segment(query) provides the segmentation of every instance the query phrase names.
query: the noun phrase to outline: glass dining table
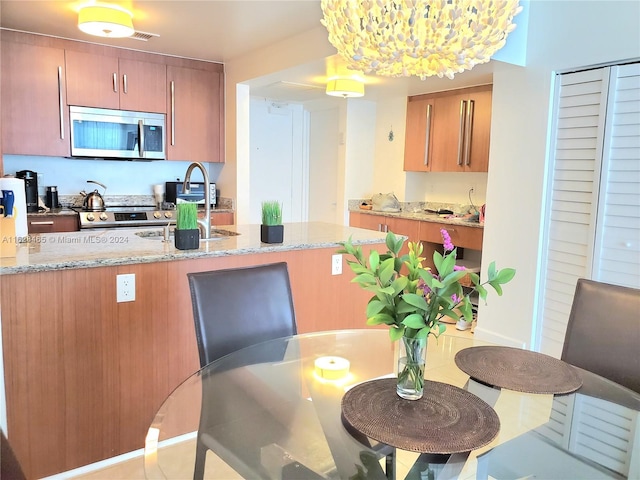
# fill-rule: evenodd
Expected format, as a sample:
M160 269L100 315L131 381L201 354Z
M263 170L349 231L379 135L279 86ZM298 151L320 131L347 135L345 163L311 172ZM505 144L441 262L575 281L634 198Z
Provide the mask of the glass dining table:
M350 389L369 381L394 377L394 367L397 363L397 342L391 342L386 328L308 333L265 342L220 358L190 376L170 394L158 411L148 431L144 448L145 476L150 479L192 479L198 448L206 450L204 479L349 479L540 478L545 479L640 478L640 395L592 373L575 368L583 386L569 394L538 394L493 387L470 377L456 365L456 354L468 348L491 346L479 340L447 335L428 339L425 389L433 382L443 383L472 393L494 410L500 422L496 437L487 444L471 451L446 454L398 449L354 430L344 418L342 400ZM394 430L388 423L383 428Z

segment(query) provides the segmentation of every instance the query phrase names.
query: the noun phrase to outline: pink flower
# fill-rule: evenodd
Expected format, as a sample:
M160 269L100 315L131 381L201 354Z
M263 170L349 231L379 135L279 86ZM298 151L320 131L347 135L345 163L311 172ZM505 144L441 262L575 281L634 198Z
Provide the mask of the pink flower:
M466 267L462 266L454 265L453 269L455 270L453 271L461 271L466 270Z
M440 232L442 236L443 240L443 244L445 252L447 251L451 251L455 248L451 240L451 238L449 234L446 229L441 229Z
M462 301L462 298L457 296L457 294L453 294L452 296L451 294L451 299L455 305Z

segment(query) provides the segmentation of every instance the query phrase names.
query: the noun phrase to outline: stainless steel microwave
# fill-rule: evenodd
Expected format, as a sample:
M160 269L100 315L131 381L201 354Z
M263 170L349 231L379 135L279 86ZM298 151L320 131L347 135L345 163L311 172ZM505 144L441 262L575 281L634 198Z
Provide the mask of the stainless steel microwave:
M75 157L85 157L134 160L162 160L166 158L165 151L165 118L164 114L70 106L71 136L71 155Z

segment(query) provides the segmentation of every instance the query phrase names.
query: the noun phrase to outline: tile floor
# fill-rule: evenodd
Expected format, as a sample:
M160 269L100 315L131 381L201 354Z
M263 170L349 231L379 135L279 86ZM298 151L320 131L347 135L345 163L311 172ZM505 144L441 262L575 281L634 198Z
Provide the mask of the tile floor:
M92 472L74 476L64 476L70 480L145 480L143 457L139 457L132 459L123 461L111 466L97 470ZM211 478L215 478L223 480L231 480L242 479L239 475L220 460L216 458L208 457L207 465L211 470ZM397 478L403 478L411 467L418 455L410 452L399 452L397 459ZM462 331L457 330L454 325L447 325L447 334L452 335L472 338L473 335L470 330ZM468 464L474 464L475 460L471 460L467 463L469 468L463 470L461 478L475 478L475 466ZM181 461L193 463L193 459L186 456L180 456ZM188 447L188 442L185 442L185 446ZM212 455L211 451L207 455Z

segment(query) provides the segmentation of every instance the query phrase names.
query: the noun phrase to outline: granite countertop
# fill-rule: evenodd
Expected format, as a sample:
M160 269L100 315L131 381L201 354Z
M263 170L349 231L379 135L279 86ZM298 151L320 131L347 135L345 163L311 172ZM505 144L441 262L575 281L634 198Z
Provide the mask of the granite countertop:
M77 215L77 212L66 207L61 207L63 208L50 209L46 211L41 211L37 212L27 213L27 218L43 216L47 215L48 216L52 215L57 216L70 216Z
M352 238L354 244L371 244L384 243L386 234L369 230L318 222L284 224L284 242L280 244L263 244L260 240L260 225L239 225L220 227L240 235L200 242L200 248L195 250L179 250L175 248L172 236L169 242L163 242L162 229L140 228L88 229L77 232L38 234L28 236L29 241L18 246L16 257L0 258L0 275L57 270L156 262L219 256L224 256L331 247L339 248L339 242ZM158 233L155 237L143 238L135 232Z
M390 212L386 212L355 208L350 208L348 211L372 215L406 219L411 220L432 222L453 225L461 225L473 228L484 228L484 223L480 223L475 221L470 221L462 217L457 217L449 215L445 216L427 212L423 210L415 212L411 211Z

